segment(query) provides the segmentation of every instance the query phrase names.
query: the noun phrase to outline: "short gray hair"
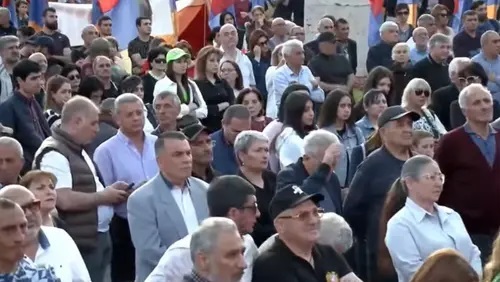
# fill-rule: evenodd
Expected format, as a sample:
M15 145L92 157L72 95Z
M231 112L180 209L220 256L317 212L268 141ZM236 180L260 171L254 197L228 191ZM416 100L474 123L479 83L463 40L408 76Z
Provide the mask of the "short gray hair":
M99 107L102 114L102 112L114 113L115 105L115 98L105 98L101 103Z
M417 27L413 30L412 35L414 37L416 37L417 33L421 32L425 32L424 31L427 33L428 33L427 29L426 29L423 27Z
M485 32L484 32L481 37L480 39L481 47L485 47L483 46L487 43L487 39L488 40L490 36L497 34L495 35L499 35L498 34L496 31L492 30L489 30Z
M4 137L0 137L0 146L4 146L14 150L19 154L17 155L21 158L23 158L23 149L21 144L15 139L11 137L3 136Z
M407 106L409 101L409 96L414 93L415 90L426 90L430 92L431 94L431 88L429 84L426 80L419 78L414 78L408 83L404 89L401 99L401 105L403 108Z
M175 104L180 107L181 103L180 99L177 94L169 91L162 91L155 96L153 100L153 105L157 105L155 104L160 100L168 99L172 99Z
M416 155L407 160L404 164L401 170L401 174L400 178L403 180L406 178L418 179L422 174L422 170L428 165L436 162L435 160L425 155Z
M19 43L19 39L16 36L12 35L7 35L0 37L0 50L3 50L8 44L15 43Z
M135 103L139 102L142 105L144 105L142 99L139 98L136 94L130 93L123 93L116 98L114 102L114 113L116 114L119 112L120 106L124 104Z
M320 235L318 243L326 245L333 247L336 251L340 253L344 253L352 247L353 243L353 236L352 229L342 216L338 215L334 213L330 212L331 213L325 213L321 218L321 222Z
M382 35L382 33L387 31L388 30L392 28L397 28L395 29L399 30L399 26L393 21L386 21L380 26L379 31L380 35Z
M399 49L403 48L407 50L407 54L408 53L410 52L410 48L408 43L404 42L400 42L396 44L395 44L392 49L391 56L393 61L395 58L395 52L398 48Z
M193 263L195 262L196 256L197 254L202 253L208 254L212 252L217 246L218 239L221 234L226 233L238 233L238 229L236 225L232 220L228 218L218 217L211 217L204 220L199 227L199 229L192 234L190 245L190 252Z
M247 130L241 132L237 135L233 146L236 157L238 160L238 155L240 152L247 153L249 149L256 141L260 141L265 142L269 145L269 138L261 132L253 130Z
M8 8L4 7L0 7L0 14L8 14L10 17L10 12Z
M471 59L467 57L456 57L454 58L453 58L448 67L449 76L452 77L453 75L458 74L459 71L466 66L466 65L471 63Z
M304 139L304 155L312 156L316 156L320 151L325 150L330 145L334 143L336 144L340 142L339 138L333 133L329 131L322 129L314 130L309 133Z
M478 91L483 91L490 94L490 98L491 96L491 95L490 91L481 84L477 83L474 83L467 86L463 89L461 91L458 97L458 101L459 107L464 110L467 106L467 99L469 95L473 92Z
M432 48L436 47L437 45L446 44L451 44L451 39L447 36L443 34L439 33L435 33L429 40L429 47Z
M420 27L426 24L431 22L435 22L435 17L429 14L422 14L417 20L417 26Z
M303 42L297 39L291 39L282 44L282 53L284 57L291 54L292 53L294 49L299 48L303 50Z

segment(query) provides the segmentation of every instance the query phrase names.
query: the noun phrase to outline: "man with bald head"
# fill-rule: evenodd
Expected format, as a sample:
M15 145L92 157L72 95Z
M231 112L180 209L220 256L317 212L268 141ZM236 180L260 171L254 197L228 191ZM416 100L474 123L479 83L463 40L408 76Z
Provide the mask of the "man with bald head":
M239 65L242 75L243 85L245 88L250 87L255 87L256 84L253 70L253 66L249 58L245 55L237 48L238 38L238 33L234 25L230 24L226 24L221 27L220 31L217 35L217 39L220 43L221 49L224 53L220 63L222 63L229 60L235 62Z
M479 63L484 69L488 76L488 82L487 87L490 91L493 96L495 100L500 102L500 58L499 54L500 48L500 36L496 31L490 30L484 33L481 37L481 49L480 53L473 57L472 61Z
M321 18L318 24L318 35L322 33L328 32L333 33L335 32L334 26L334 22L328 17ZM319 43L316 37L315 39L311 41L304 45L304 48L310 50L314 55L318 55L320 53L319 48Z
M270 49L273 50L278 45L283 43L287 41L288 37L287 35L288 31L287 29L286 22L283 18L274 18L272 22L272 26L271 26L273 34L274 34L272 38L270 38L268 44Z
M19 179L20 173L24 165L23 150L21 145L18 141L13 138L4 136L5 137L0 137L0 189L4 186L17 183Z
M0 190L0 198L5 198L11 200L19 205L23 209L27 222L27 230L24 245L24 254L37 264L48 265L54 269L57 276L63 281L78 281L91 282L90 278L84 262L76 245L67 232L59 228L46 226L42 227L42 218L40 210L40 202L30 190L20 185L9 185Z
M412 37L414 41L415 45L412 47L410 47L410 51L409 56L411 61L413 65L417 63L419 61L427 57L428 53L428 48L429 34L427 30L423 27L418 27L413 30Z
M11 200L0 197L0 281L37 281L52 282L61 281L55 274L53 268L48 266L41 266L36 264L24 255L25 243L27 228L27 221L22 207Z
M45 74L47 70L48 66L48 62L46 56L43 54L39 52L37 52L30 55L28 59L35 62L39 64L41 69L42 74Z
M96 135L99 127L99 110L90 99L80 96L75 96L66 103L62 109L60 126L53 128L52 135L43 142L36 154L34 164L34 168L54 174L58 180L55 188L57 193L57 206L60 218L68 224L66 229L78 246L86 264L93 282L99 282L103 281L107 265L109 265L111 257L111 247L109 235L109 224L113 215L113 209L112 205L124 202L128 198L127 184L120 182L115 183L105 188L102 183L100 174L92 160L83 148L92 142Z
M112 69L111 71L112 64L112 60L105 56L97 56L92 63L93 72L97 77L104 85L104 91L102 97L103 100L109 98L116 98L120 94L118 86L112 81Z

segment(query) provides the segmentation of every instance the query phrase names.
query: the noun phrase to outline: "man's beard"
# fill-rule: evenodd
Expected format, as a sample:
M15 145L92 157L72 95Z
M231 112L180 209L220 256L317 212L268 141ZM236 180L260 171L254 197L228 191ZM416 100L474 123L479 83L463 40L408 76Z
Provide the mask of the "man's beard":
M45 25L48 29L53 30L53 31L58 30L58 22L56 21L52 23L46 23Z

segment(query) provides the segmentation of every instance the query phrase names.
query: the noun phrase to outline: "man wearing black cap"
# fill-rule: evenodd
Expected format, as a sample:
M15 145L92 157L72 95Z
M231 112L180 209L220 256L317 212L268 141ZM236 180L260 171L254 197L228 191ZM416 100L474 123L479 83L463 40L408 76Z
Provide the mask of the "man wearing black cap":
M350 90L352 87L354 80L354 74L351 65L345 56L338 55L336 52L337 47L335 34L330 32L323 32L318 36L317 40L319 48L319 54L318 54L312 58L308 65L314 76L320 78L320 87L328 92L340 86L346 86Z
M210 133L207 128L200 123L194 123L183 128L182 131L187 137L191 147L192 161L192 176L200 179L208 183L209 183L216 177L220 175L219 173L212 168L211 163L213 159L213 150L212 152L213 143L211 138Z
M317 204L325 198L320 194L306 194L299 186L289 185L278 191L270 202L270 215L274 222L278 235L275 241L268 250L261 253L254 263L252 281L256 282L271 281L304 282L329 281L360 281L352 271L342 256L337 253L332 247L316 244L319 237L320 223L320 217L324 212Z
M399 177L402 167L406 160L411 157L412 133L413 122L421 118L417 113L407 111L400 106L393 106L386 109L378 118L378 124L383 146L368 156L358 168L351 183L350 190L344 203L344 217L352 228L354 234L360 242L366 239L368 247L368 258L370 267L368 275L371 275L372 281L378 281L376 276L376 255L378 248L378 239L380 214L386 195L394 181Z

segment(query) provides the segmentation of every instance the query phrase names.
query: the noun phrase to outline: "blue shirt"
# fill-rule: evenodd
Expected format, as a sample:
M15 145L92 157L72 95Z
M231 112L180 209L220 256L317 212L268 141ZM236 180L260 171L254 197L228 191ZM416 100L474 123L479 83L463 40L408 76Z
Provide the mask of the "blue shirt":
M412 277L424 262L426 258L436 251L445 248L450 248L458 251L480 276L482 275L482 267L479 249L473 243L459 214L452 209L434 204L435 212L432 214L426 211L411 199L407 198L404 207L400 210L388 221L385 241L398 276L399 282L405 282L410 281Z
M465 133L466 131L473 141L478 147L488 163L491 167L493 166L496 154L496 140L495 135L497 132L490 125L490 131L488 136L486 140L472 131L469 125L466 123L464 126Z
M59 282L62 281L58 278L56 276L53 268L48 266L39 266L33 263L29 258L25 257L19 262L17 270L13 273L7 274L0 274L0 281L5 282Z
M319 87L313 88L313 84L310 82L315 79L311 71L307 66L303 66L298 74L295 74L286 64L276 69L273 75L272 81L273 85L273 93L269 93L269 95L274 95L274 100L278 109L281 101L281 97L285 89L290 85L294 83L302 84L308 87L310 92L311 98L314 102L323 103L325 98L325 94L323 90Z
M427 57L428 53L428 51L427 49L423 51L418 50L416 47L415 47L410 50L409 57L410 59L412 64L414 65L419 61Z
M133 143L120 130L118 133L102 144L97 148L94 154L94 160L100 170L105 186L108 186L118 181L122 181L130 184L134 183L134 189L139 187L143 183L154 177L159 172L154 149L154 143L158 137L148 134L144 134L144 140L143 151L139 152ZM115 213L122 218L127 218L126 202L115 207Z
M366 141L366 139L367 139L374 133L375 129L374 125L372 124L366 115L358 121L356 122L356 126L360 129Z
M495 80L488 79L487 87L493 96L494 99L500 102L500 55L494 60L488 60L481 51L479 54L475 55L472 59L472 61L479 63L483 68L488 76L494 75Z
M214 144L213 151L213 156L212 167L223 175L236 175L238 171L239 166L236 160L234 149L233 145L228 142L224 137L223 129L221 129L211 134L211 137Z

